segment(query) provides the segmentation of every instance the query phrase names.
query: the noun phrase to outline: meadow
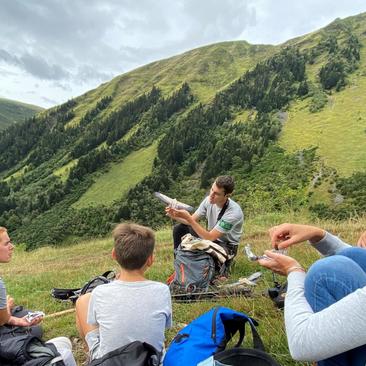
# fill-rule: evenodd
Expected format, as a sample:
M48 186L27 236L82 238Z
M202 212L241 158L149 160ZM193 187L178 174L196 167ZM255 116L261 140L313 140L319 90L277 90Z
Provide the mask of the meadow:
M283 320L283 312L276 308L266 294L266 289L273 286L272 274L254 263L248 261L242 251L244 244L251 243L254 251L259 254L270 246L267 231L272 225L287 222L311 223L324 228L340 236L346 241L354 243L366 226L366 218L342 222L326 221L313 222L306 214L296 213L288 214L271 213L246 220L245 231L230 281L249 275L256 271L261 270L263 274L262 278L254 289L252 297L235 297L221 298L214 301L204 301L196 303L173 303L173 311L174 323L173 328L167 331L166 336L168 344L182 326L216 305L223 305L247 313L259 322L258 330L268 351L282 365L303 365L292 360L288 350ZM112 245L111 237L102 239L86 241L71 245L55 247L45 247L32 251L26 251L22 245L17 246L11 262L0 266L0 273L7 286L8 293L13 296L17 304L21 304L31 309L42 310L48 315L74 308L70 302L58 302L51 297L50 290L54 287L79 287L92 277L111 269L119 269L110 256ZM156 232L157 243L155 263L147 274L149 279L165 282L166 278L173 272L173 259L171 233L170 227L166 227ZM69 336L73 343L74 353L79 365L86 359L75 326L73 311L57 317L46 317L44 321L45 339L61 335ZM318 253L308 245L304 244L290 249L289 254L297 258L306 269L319 257ZM251 339L246 339L246 345L251 346ZM281 282L285 279L278 277Z

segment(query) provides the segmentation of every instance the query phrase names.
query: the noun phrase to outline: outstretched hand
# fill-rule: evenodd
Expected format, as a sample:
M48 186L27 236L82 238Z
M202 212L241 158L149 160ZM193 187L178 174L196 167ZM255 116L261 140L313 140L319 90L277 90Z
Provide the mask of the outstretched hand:
M285 223L278 226L272 227L269 231L272 247L279 249L284 249L292 245L308 240L316 242L322 239L325 235L325 231L319 228L313 226L305 225L293 224Z
M276 253L272 251L266 250L265 254L267 258L259 259L258 262L260 265L269 269L275 273L280 275L287 276L289 271L296 270L302 270L300 264L293 258L283 254Z
M366 248L366 231L362 233L357 243L357 246L361 247Z
M175 209L170 207L166 207L165 209L166 215L172 218L172 219L176 219L178 218L186 220L188 223L191 218L191 214L187 211L182 209Z

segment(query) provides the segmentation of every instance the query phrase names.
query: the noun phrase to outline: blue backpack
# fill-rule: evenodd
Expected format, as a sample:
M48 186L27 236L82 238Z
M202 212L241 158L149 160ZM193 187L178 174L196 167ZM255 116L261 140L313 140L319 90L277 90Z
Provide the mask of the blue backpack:
M235 347L239 347L244 339L245 329L245 323L249 323L253 332L253 341L255 348L264 350L264 346L255 329L257 322L245 314L220 306L212 309L194 320L179 332L172 341L167 351L164 359L163 366L174 366L178 365L191 366L195 366L200 362L215 354L224 350L227 344L234 335L239 331L239 340Z

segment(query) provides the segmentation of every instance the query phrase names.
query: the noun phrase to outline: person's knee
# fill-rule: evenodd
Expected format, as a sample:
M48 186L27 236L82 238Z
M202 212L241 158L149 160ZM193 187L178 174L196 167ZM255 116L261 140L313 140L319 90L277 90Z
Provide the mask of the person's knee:
M340 255L349 258L355 262L366 272L366 250L365 248L355 247L350 247L342 250L338 253Z
M175 231L175 232L180 230L183 229L187 228L188 226L182 223L177 223L179 224L175 224L173 227L173 231Z
M342 255L334 255L319 260L310 267L305 279L305 296L310 305L315 312L320 311L360 288L366 286L366 275L359 265L351 259Z
M355 257L360 256L366 255L366 251L364 248L356 247L347 247L349 248L342 249L338 254L338 255L342 255L352 259Z
M313 278L311 277L317 278L324 274L329 275L334 273L338 273L341 271L347 270L347 266L352 265L352 260L343 256L336 255L327 257L320 259L313 264L309 269L306 278Z
M352 260L344 256L334 255L335 256L326 257L318 260L310 267L306 276L305 283L305 288L309 289L315 286L321 286L321 281L327 281L331 278L335 278L342 275L343 271L348 271L349 265L353 266L355 263L352 262Z

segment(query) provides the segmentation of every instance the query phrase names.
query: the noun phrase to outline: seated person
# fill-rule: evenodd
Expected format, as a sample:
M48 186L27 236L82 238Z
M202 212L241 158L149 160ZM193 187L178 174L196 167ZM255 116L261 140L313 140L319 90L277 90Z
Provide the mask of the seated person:
M8 331L5 326L7 326L10 330L14 328L9 326L24 327L28 327L36 325L42 321L42 317L36 318L29 322L25 316L17 317L12 315L12 311L14 307L14 299L7 295L5 285L2 279L0 277L0 334L7 333ZM0 263L6 263L10 262L12 257L14 246L10 239L6 228L0 226ZM35 335L40 336L38 333L38 327L36 327L37 331ZM32 327L28 330L32 333Z
M366 251L362 248L352 247L335 236L316 227L305 225L283 224L273 227L270 231L272 246L282 249L307 240L322 254L328 256L315 262L310 268L307 273L295 259L285 255L268 251L264 252L269 258L259 260L259 264L270 269L275 272L287 276L288 286L285 302L285 320L286 332L290 351L293 358L300 361L318 361L318 366L343 365L365 365L366 361L366 260Z
M180 224L174 226L173 232L174 250L176 250L181 242L181 237L190 232L194 236L209 240L217 243L223 246L229 254L236 256L242 232L242 228L244 219L242 210L238 204L230 198L234 188L234 182L232 177L228 176L218 176L210 189L210 193L201 203L197 210L191 215L187 210L179 210L167 207L166 212L169 217L180 222ZM205 217L208 222L207 230L198 223L199 219Z
M42 338L42 329L37 325L43 320L43 316L37 317L30 321L27 318L28 311L19 306L15 307L13 298L6 294L6 289L3 281L0 277L0 339L5 340L8 336L13 337L18 334L31 334L39 338ZM69 339L65 337L60 337L49 340L47 343L54 343L66 366L76 366L74 358L72 354L72 345ZM10 239L6 228L0 226L0 263L7 263L11 261L14 247ZM17 352L16 348L13 352ZM2 355L1 349L0 351L0 355Z
M90 293L80 296L76 303L76 324L81 337L85 340L91 360L101 357L111 351L135 341L147 342L160 352L163 350L165 329L171 326L172 318L171 299L168 286L158 282L147 280L144 276L147 269L153 264L154 258L153 254L155 242L154 233L151 229L139 225L123 223L117 226L113 231L114 245L111 256L117 261L121 268L120 272L116 280L108 284L99 286Z

